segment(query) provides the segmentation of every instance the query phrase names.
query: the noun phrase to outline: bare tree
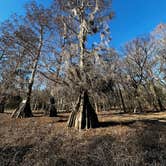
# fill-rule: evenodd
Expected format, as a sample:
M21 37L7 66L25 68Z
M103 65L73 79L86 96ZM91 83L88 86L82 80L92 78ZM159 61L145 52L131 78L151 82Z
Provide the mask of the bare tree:
M27 56L31 56L31 72L28 85L27 92L25 100L23 100L23 104L17 109L13 112L12 117L29 117L33 116L32 113L30 105L32 91L32 87L34 83L35 75L36 75L39 63L42 56L46 55L46 51L50 52L47 48L47 44L49 43L50 39L53 34L53 26L52 21L53 21L52 17L51 12L49 9L45 9L44 7L33 2L31 3L26 5L26 15L23 21L23 25L19 27L18 31L15 32L15 36L14 37L18 40L19 44L25 48L27 52Z
M110 11L110 6L111 2L109 1L101 1L95 0L91 1L83 0L78 1L74 0L76 1L58 1L61 9L65 14L62 15L64 26L64 31L66 43L68 42L70 38L67 38L69 33L73 32L73 39L75 38L78 44L77 56L79 61L79 63L74 69L77 77L75 86L76 85L78 85L79 98L74 110L71 114L68 123L68 127L74 127L78 129L85 129L97 127L99 125L96 113L89 101L89 89L87 89L88 77L88 76L85 71L86 71L85 67L88 63L87 58L89 53L87 52L86 45L88 35L97 33L101 30L103 22L110 19L112 17L112 13ZM77 27L74 30L73 27ZM69 29L68 33L67 29Z
M155 77L156 65L158 62L156 58L157 54L158 54L158 50L154 43L151 39L150 37L146 37L142 38L138 38L128 43L125 48L125 52L127 56L125 60L126 68L126 70L130 78L130 83L133 88L133 97L135 101L138 104L134 104L134 101L133 103L139 110L143 110L141 99L141 98L145 98L145 96L141 96L142 87L145 91L147 96L147 100L150 104L151 105L152 104L155 109L158 110L158 106L161 111L163 110L163 105L157 90L156 82ZM158 105L157 107L155 100L156 102L157 100ZM150 87L152 87L153 91L151 91Z

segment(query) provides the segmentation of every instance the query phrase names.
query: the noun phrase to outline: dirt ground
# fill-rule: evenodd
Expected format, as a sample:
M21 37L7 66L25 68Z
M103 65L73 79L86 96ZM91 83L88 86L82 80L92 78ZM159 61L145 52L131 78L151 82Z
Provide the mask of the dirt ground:
M66 124L69 114L60 114L55 118L45 117L35 114L36 117L24 119L11 119L9 114L0 114L0 166L63 166L61 165L68 166L166 166L166 112L160 113L132 114L119 114L108 112L103 112L98 115L100 123L100 128L81 131L77 131L73 129L67 129Z

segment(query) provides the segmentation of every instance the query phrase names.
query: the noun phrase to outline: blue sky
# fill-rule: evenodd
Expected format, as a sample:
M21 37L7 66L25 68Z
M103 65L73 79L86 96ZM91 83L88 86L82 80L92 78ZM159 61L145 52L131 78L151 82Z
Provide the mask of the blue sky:
M115 13L115 17L112 21L110 25L111 29L111 33L112 39L111 45L116 48L119 49L128 41L140 35L146 34L154 29L157 25L157 24L166 22L166 0L113 0L113 9ZM0 22L2 22L6 19L13 13L23 14L24 10L23 7L25 3L29 1L30 0L0 0ZM40 4L40 2L44 4L49 4L51 0L37 0Z

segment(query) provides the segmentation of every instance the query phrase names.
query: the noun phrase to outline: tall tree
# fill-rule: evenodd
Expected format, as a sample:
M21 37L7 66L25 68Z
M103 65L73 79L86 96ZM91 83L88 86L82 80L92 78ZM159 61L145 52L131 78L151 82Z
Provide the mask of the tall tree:
M85 129L97 127L99 125L97 116L89 100L89 92L88 85L89 81L88 76L86 72L86 68L88 63L88 58L89 53L86 47L88 40L88 36L98 33L103 27L103 23L111 19L112 17L111 5L111 1L97 0L87 1L89 0L75 0L69 1L65 0L63 1L57 0L59 1L54 1L55 4L60 6L61 10L61 19L63 22L63 28L65 44L73 42L78 44L78 48L76 52L79 62L74 69L76 74L75 76L79 79L76 79L76 85L78 85L79 98L74 110L73 110L68 121L68 127L74 127L78 129ZM72 41L70 40L72 36Z
M157 90L158 89L156 83L157 81L155 77L155 73L157 70L158 62L156 58L158 54L158 50L156 46L149 36L148 37L138 38L128 43L125 48L126 58L125 60L126 70L130 78L131 89L130 90L130 94L131 96L131 91L133 88L133 102L135 106L135 111L137 107L139 110L143 110L141 99L141 96L142 92L140 93L142 87L145 91L147 96L147 100L149 104L153 106L156 110L158 110L158 106L161 111L163 110L163 105ZM157 104L156 106L156 102L157 100Z
M32 113L30 105L32 90L32 89L34 82L35 76L37 73L38 67L40 63L40 60L49 53L48 44L51 47L54 38L51 36L55 36L54 31L55 31L53 21L52 15L50 10L43 7L43 6L39 5L34 2L32 2L26 5L26 15L18 29L14 34L15 34L14 38L16 38L19 44L26 50L27 54L30 58L31 64L31 72L29 76L29 80L27 90L26 97L22 104L12 115L12 117L29 117L33 116Z

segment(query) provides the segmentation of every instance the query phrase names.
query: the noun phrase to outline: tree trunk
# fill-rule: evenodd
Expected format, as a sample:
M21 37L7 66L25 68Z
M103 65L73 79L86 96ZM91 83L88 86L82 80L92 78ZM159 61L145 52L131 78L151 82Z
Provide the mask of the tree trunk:
M16 117L17 118L21 117L20 118L32 117L33 115L31 110L30 103L32 91L33 84L34 82L35 76L37 69L38 64L41 52L41 51L43 44L43 27L41 27L40 32L40 37L39 44L37 49L37 53L34 61L33 64L31 76L29 82L27 94L26 99L25 101L24 99L20 107L13 112L12 117L12 118Z
M37 110L37 102L36 100L33 110Z
M2 95L1 97L0 95L0 113L4 113L5 105L6 101L6 97Z
M27 96L25 100L23 100L19 107L14 111L11 117L14 118L24 118L31 117L33 116L30 104L31 93L32 91L32 87L34 79L34 70L36 70L35 68L32 72L32 74L28 88Z
M118 83L117 87L118 85L118 89L121 101L124 113L128 112L126 110L126 108L124 100L121 89L120 90L120 85Z
M48 116L52 117L56 117L57 115L57 109L55 107L55 101L53 97L51 97L50 100L49 111L50 115Z
M11 116L13 118L22 118L33 117L33 116L30 105L30 100L23 100L19 107L15 110Z
M99 112L98 107L98 106L97 102L94 102L95 108L95 112L98 113Z
M99 126L99 123L97 115L91 104L89 100L89 97L87 91L83 91L80 95L76 106L72 113L71 114L68 121L67 126L70 127L75 127L75 128L80 130L83 129L95 128Z
M140 114L143 111L142 104L141 103L138 95L136 96L136 106L135 106L133 111L134 113L137 113L137 109ZM137 93L138 94L138 93Z
M153 108L153 109L158 111L157 105L155 104L154 99L154 98L150 93L146 86L146 85L143 84L143 86L148 96L148 99L147 100L151 108L152 106Z
M155 85L153 81L152 82L153 90L154 90L156 98L157 101L161 112L165 110L164 109L162 102L158 93L157 87Z
M0 103L0 113L4 113L4 106L6 106L2 103Z

